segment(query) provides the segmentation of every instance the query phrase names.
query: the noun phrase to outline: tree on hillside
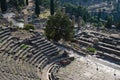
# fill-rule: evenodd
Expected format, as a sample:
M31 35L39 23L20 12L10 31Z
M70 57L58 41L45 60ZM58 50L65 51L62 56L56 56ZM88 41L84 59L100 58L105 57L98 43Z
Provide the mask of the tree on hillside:
M106 28L111 28L113 23L113 16L109 16L105 25Z
M41 6L46 7L44 8L50 9L50 6L51 0L39 0ZM60 2L62 1L58 0L53 0L54 4L54 10L57 10L59 7L61 3Z
M25 1L23 0L18 0L20 6L25 6Z
M7 9L7 1L5 0L1 0L1 8L2 12L6 11Z
M89 21L90 17L90 15L88 11L85 7L81 6L77 6L73 4L69 3L65 3L64 6L66 9L66 13L70 13L70 15L74 15L78 18L80 15L81 17L85 22L88 21Z
M14 6L18 7L19 5L19 0L10 0L9 3Z
M39 0L40 3L39 4L44 7L47 8L51 7L50 6L49 3L50 5L50 0Z
M66 41L69 41L73 38L74 34L74 29L73 31L74 27L73 28L72 23L68 17L67 15L63 14L59 11L54 15L49 16L45 30L45 34L49 40L50 39L51 39L55 41L60 41L58 40L62 39Z
M54 15L54 0L50 0L50 14L53 15Z
M40 13L39 0L35 0L35 13L37 16L38 18Z
M76 11L77 17L80 16L82 17L85 22L88 21L89 21L90 17L90 15L87 9L88 8L86 8L82 6L78 6Z
M26 4L26 0L11 0L8 2L12 5L16 7L17 11L21 11L22 9Z

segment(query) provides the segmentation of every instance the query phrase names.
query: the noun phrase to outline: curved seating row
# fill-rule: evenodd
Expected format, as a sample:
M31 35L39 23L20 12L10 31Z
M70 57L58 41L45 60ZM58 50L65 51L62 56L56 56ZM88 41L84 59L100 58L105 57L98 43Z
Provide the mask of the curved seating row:
M52 43L46 39L38 33L35 33L38 35L31 37L31 38L24 41L24 40L21 41L20 39L12 36L11 33L11 28L1 28L0 26L0 55L5 57L8 58L12 59L14 60L10 62L11 67L14 63L13 61L17 62L18 63L21 61L22 61L34 67L35 67L40 70L41 73L42 71L42 69L49 63L56 59L59 59L56 57L61 57L61 53L60 55L59 52L60 50ZM23 72L27 67L25 69L23 68L25 67L20 67L20 69L23 69L24 69L24 70L20 70L21 71L17 73L17 69L18 71L19 69L19 67L17 67L18 64L14 64L17 65L13 68L18 68L14 70L12 70L16 72L15 73L14 77L10 77L13 73L8 71L8 74L7 71L4 71L4 74L0 74L3 75L2 77L1 76L0 78L6 77L6 79L4 80L15 80L16 77L16 80L17 80L21 79L22 80L22 79L23 78L19 76L23 76L24 79L23 80L32 80L31 76L32 76L31 74L34 74L30 72L33 72L31 71L23 73L25 72ZM37 75L33 75L36 76L33 80L39 80L39 77L38 79ZM17 79L17 74L18 74L19 78L20 79ZM8 75L8 77L5 76L6 75ZM29 75L29 72L31 73ZM31 79L28 78L30 77ZM8 66L7 64L6 66ZM8 62L9 64L9 61Z
M80 45L87 47L91 45L94 45L92 47L96 48L98 50L97 55L100 55L102 57L106 57L112 59L108 61L112 61L113 59L113 63L115 61L119 62L120 60L120 43L119 45L120 41L120 38L111 37L111 35L101 33L97 32L93 31L95 32L90 31L92 32L84 33L84 32L80 34L77 36L76 36L75 40L77 40L78 41ZM97 40L95 43L94 39L98 39ZM92 35L94 36L91 36Z
M0 80L40 80L40 79L36 73L36 71L35 67L32 66L26 63L18 63L8 56L1 55L3 54L1 52L0 54Z

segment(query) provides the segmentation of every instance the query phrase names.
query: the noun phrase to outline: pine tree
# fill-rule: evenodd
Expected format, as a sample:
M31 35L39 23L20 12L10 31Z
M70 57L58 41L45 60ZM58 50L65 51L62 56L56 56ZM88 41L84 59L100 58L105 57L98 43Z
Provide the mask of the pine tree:
M54 15L54 0L50 0L50 14L53 15Z
M60 41L58 40L62 39L66 41L71 41L74 35L74 26L73 28L72 23L68 16L65 14L63 14L59 11L57 11L55 15L53 15L49 16L45 30L45 34L50 41L52 39L54 41Z
M40 13L39 0L35 0L35 13L37 16L38 18Z

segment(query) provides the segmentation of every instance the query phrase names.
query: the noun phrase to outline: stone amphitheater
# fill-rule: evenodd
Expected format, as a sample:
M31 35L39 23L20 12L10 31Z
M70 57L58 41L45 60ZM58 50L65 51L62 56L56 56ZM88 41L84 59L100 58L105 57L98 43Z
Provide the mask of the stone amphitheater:
M0 27L0 80L55 80L53 75L50 75L54 72L55 74L60 67L59 61L62 60L69 58L67 56L63 56L64 52L63 52L57 47L52 43L45 38L41 33L34 31L27 32L23 31L18 31L17 29L13 28L4 27ZM22 38L21 36L25 36L27 37ZM46 74L49 73L48 75ZM26 35L25 34L26 32ZM17 35L19 36L16 36Z
M77 42L80 47L79 48L78 52L83 55L87 54L93 56L94 54L96 58L101 59L104 61L107 61L111 63L117 64L119 67L117 67L117 68L112 65L106 65L110 67L107 67L102 65L97 62L93 62L98 60L95 60L91 61L91 59L87 61L86 56L83 57L79 56L75 57L76 59L69 65L65 67L61 67L60 61L63 60L69 59L69 56L64 56L64 54L66 55L63 51L62 49L55 45L51 42L47 40L43 34L37 31L33 30L27 31L23 30L19 30L15 28L5 27L0 27L0 80L116 80L120 80L120 36L115 36L108 34L104 34L100 32L92 31L94 29L87 31L81 29L82 32L75 37L75 42ZM96 49L97 50L95 53L91 53L87 51L87 47L92 47ZM5 21L7 20L3 20L6 22L5 24L9 23ZM98 64L96 69L96 63ZM95 70L99 67L99 70ZM0 23L4 23L2 22L0 21ZM80 60L78 59L82 59L82 61Z
M99 58L105 61L107 60L108 61L115 64L119 67L115 67L110 65L111 64L107 65L108 67L101 65L102 64L106 64L107 63L103 63L99 64L99 71L101 72L96 71L96 63L98 67L98 62L93 63L95 62L93 61L97 61L97 59L88 62L86 58L87 56L82 58L85 58L81 61L78 60L81 59L80 54L79 57L75 57L75 60L69 65L65 67L62 67L61 62L61 60L64 60L69 59L70 61L70 57L65 54L62 49L51 42L47 40L43 34L37 31L33 30L28 31L24 30L20 30L16 28L4 27L0 27L0 80L80 80L100 80L98 79L107 80L115 80L120 80L120 54L120 49L119 44L120 46L120 41L119 37L115 37L110 35L104 34L98 32L92 31L88 31L82 32L74 38L80 46L81 51L80 53L84 55L88 54L92 56L94 54L92 54L88 52L84 52L87 51L82 48L85 47L95 47L97 50L95 54L94 55ZM65 78L65 75L69 76L71 78ZM59 79L59 76L63 77L61 78L63 79ZM107 75L103 76L102 75L106 74ZM110 78L107 76L111 76ZM102 68L105 67L104 69ZM94 77L91 76L96 76Z

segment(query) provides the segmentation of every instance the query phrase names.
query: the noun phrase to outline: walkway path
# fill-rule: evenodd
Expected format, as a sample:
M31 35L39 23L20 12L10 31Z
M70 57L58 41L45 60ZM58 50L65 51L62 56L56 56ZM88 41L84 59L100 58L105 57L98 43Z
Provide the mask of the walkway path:
M118 65L105 60L97 58L93 56L87 56L85 57L81 56L69 49L67 49L63 47L62 48L62 49L67 50L73 55L75 55L73 56L77 59L75 61L66 67L65 68L61 68L59 74L58 72L58 77L60 77L65 80L120 80L120 66Z
M104 65L96 62L92 60L87 57L77 57L75 61L73 61L70 65L66 66L68 67L60 68L58 75L58 76L60 79L69 80L120 80L120 71L110 67Z
M88 55L90 56L85 57L91 60L104 65L115 69L120 70L120 65L115 64L105 60L98 58L97 58L93 56L92 56ZM61 49L66 50L70 53L74 55L75 57L79 57L81 56L77 54L79 53L73 52L75 51L68 49L70 48L65 48L64 46L60 46ZM59 46L58 45L58 47L59 47Z

